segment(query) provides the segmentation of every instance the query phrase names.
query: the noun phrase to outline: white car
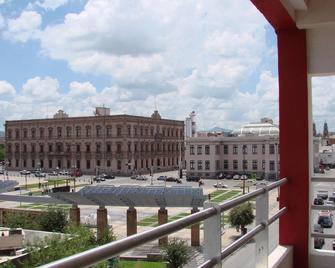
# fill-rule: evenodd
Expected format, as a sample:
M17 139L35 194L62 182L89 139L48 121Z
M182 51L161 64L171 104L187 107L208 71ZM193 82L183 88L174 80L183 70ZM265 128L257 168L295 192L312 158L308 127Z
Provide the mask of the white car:
M137 175L136 180L144 181L148 180L148 178L144 176L138 176Z
M239 180L240 179L240 175L237 174L233 176L234 181L235 180Z
M219 183L212 185L216 188L228 188L228 185L220 183Z

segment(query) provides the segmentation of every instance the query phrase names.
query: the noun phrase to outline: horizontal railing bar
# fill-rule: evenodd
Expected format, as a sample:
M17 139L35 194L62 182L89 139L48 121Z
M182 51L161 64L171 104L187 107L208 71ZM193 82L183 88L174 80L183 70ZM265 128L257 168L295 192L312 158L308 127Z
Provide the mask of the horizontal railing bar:
M150 230L124 238L80 253L70 256L42 266L44 268L88 267L121 254L133 248L152 241L178 231L184 228L209 218L220 212L222 212L262 194L279 186L287 182L287 178L285 178L252 192L225 202L219 206L219 209L212 207L203 210L180 219L154 228Z
M311 205L311 209L314 210L335 210L335 205L328 205L330 206L326 205Z
M215 258L208 260L198 267L199 268L208 268L212 267L220 262L224 259L226 258L248 242L256 235L261 231L265 229L265 227L270 225L271 224L279 218L287 211L287 207L284 207L281 209L266 222L263 222L252 229L246 234L235 241L229 245L222 251L220 255Z
M335 239L335 234L318 233L317 233L313 232L312 234L311 232L311 236L315 238L328 238Z
M311 176L311 181L314 182L335 182L335 177L318 176L313 176L312 178Z

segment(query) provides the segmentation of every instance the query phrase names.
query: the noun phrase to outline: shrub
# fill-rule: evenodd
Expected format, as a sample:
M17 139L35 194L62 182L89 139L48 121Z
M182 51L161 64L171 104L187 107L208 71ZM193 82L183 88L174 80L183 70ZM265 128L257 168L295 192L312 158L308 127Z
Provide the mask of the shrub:
M65 212L61 209L48 209L47 213L46 213L42 215L41 216L38 221L40 226L41 226L42 230L46 231L55 232L64 232L65 228L67 224L67 217Z
M241 227L242 235L246 234L247 230L244 226L251 224L253 221L255 217L253 214L253 209L252 211L251 203L248 202L235 207L230 211L228 218L228 220L232 226L236 227L238 231Z
M179 268L186 264L188 260L188 247L186 242L182 240L174 238L174 239L169 241L168 245L164 247L163 252L164 250L164 255L166 260L169 264L169 267L174 268Z
M29 214L18 213L12 212L14 213L7 213L5 217L6 217L6 226L12 228L20 228L36 230L40 229L40 226L36 218L37 217L34 217Z

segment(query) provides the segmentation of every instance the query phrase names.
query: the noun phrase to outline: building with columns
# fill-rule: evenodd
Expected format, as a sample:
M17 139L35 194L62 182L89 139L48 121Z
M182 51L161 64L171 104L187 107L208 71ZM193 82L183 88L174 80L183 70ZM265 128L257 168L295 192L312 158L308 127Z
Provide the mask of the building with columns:
M94 174L98 169L105 172L110 172L120 175L128 175L134 172L147 173L149 169L160 170L171 170L179 166L183 158L184 122L180 121L161 118L157 110L149 117L126 115L111 115L108 108L101 107L96 109L95 116L70 117L60 109L52 119L39 119L6 121L5 125L6 145L6 160L8 164L8 170L16 170L41 168L47 171L59 169L73 170L78 169L86 174Z

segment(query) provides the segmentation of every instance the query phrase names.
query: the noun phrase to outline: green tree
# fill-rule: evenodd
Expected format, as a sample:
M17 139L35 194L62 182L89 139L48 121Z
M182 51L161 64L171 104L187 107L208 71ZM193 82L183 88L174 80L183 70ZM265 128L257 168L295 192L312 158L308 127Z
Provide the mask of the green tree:
M38 222L35 217L31 216L30 214L16 213L7 213L5 217L6 225L7 227L14 228L20 228L36 230L40 229L40 226Z
M241 229L242 235L245 235L247 232L247 228L244 226L251 224L253 221L255 217L250 202L249 202L242 204L231 209L229 214L228 216L228 220L232 226L236 227L237 230Z
M47 213L41 215L38 220L39 224L44 231L57 232L64 232L65 228L68 224L67 220L67 216L64 210L60 209L57 209L52 208L48 209Z
M169 265L170 268L179 268L186 264L188 260L188 247L186 242L182 240L174 238L174 239L170 240L167 246L165 246L163 250L164 252L164 256Z
M5 158L5 150L4 145L0 145L0 161L4 160Z

